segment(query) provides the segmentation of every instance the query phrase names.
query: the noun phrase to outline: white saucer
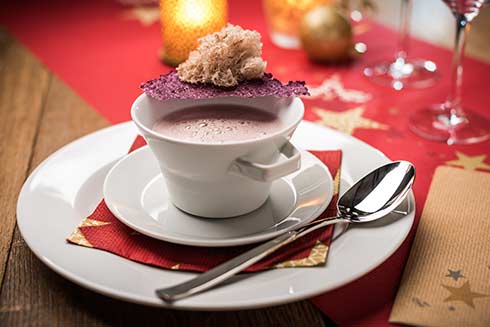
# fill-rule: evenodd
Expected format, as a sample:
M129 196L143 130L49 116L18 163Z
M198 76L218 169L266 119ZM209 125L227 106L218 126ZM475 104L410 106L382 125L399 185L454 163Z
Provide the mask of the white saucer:
M171 203L167 189L157 161L147 145L124 157L108 173L104 183L103 193L108 208L122 222L140 233L169 242L197 246L228 246L248 244L266 240L314 220L325 210L333 195L333 180L328 170L320 160L308 152L301 151L301 170L278 180L272 184L271 193L265 204L258 209L248 214L233 218L219 219L197 217L181 211Z
M17 218L18 226L26 243L38 258L53 270L72 281L90 289L112 297L138 303L177 309L200 310L239 310L269 306L305 299L342 286L368 273L388 258L402 243L411 228L414 218L415 203L412 194L405 202L408 213L405 217L398 215L360 226L353 226L331 244L326 265L321 267L275 269L257 273L236 276L232 281L204 293L169 304L162 301L155 295L155 289L174 285L194 277L195 273L162 269L134 262L104 251L68 244L65 239L85 217L91 213L102 198L102 186L108 171L128 150L137 133L132 123L124 123L101 130L70 143L53 154L34 170L22 188L17 205ZM301 122L291 141L298 147L314 150L343 149L340 193L344 193L348 186L373 169L390 161L380 151L353 137L307 122Z

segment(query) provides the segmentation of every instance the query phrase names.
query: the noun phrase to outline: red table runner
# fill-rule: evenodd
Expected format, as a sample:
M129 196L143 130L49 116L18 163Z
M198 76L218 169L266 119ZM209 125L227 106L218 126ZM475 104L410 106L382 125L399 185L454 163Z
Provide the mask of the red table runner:
M291 79L305 79L313 96L304 99L307 108L305 119L349 133L381 150L392 159L412 160L417 169L417 180L414 189L417 205L416 221L418 221L435 167L446 164L463 166L469 169L489 170L490 141L474 145L450 146L421 139L408 131L407 118L410 113L426 105L443 101L449 90L450 51L416 40L412 41L411 55L436 61L442 77L438 84L428 89L395 91L373 85L361 75L363 65L392 54L396 43L396 32L372 23L364 22L357 37L368 45L368 51L363 57L349 65L323 66L310 63L303 52L279 49L271 44L266 30L260 0L248 1L230 0L230 22L260 31L263 36L264 56L268 63L268 70L284 81ZM63 1L57 0L17 4L14 0L2 5L0 22L104 117L114 123L128 120L130 104L139 93L138 84L168 70L159 61L157 56L160 43L158 17L152 9L131 9L109 0ZM387 319L414 232L415 228L399 250L380 266L365 276L343 287L315 298L313 302L330 317L340 325L388 325ZM464 78L464 104L485 116L490 116L489 101L485 93L490 71L490 65L466 58Z

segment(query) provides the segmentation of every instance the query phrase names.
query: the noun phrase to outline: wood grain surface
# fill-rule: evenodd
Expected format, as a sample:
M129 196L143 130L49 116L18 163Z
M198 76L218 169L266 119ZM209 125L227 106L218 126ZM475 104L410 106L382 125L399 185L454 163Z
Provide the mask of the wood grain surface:
M333 325L307 301L257 310L225 312L196 312L167 310L136 305L114 300L79 287L56 274L39 261L27 247L15 225L15 212L17 196L23 183L31 171L44 159L60 147L81 136L108 125L106 121L68 87L41 64L24 48L4 31L0 29L0 229L0 326L154 326L318 326ZM441 1L418 0L414 5L412 32L417 36L447 47L451 47L454 33L454 20ZM468 43L468 54L490 62L490 11L488 7L475 21ZM379 7L375 19L389 25L396 25L399 15L399 1L385 0L374 0Z
M15 222L15 212L17 196L28 172L44 104L51 77L49 73L39 64L37 60L9 36L4 32L0 32L0 138L1 142L0 153L0 185L2 186L0 200L0 281L3 276L12 238Z

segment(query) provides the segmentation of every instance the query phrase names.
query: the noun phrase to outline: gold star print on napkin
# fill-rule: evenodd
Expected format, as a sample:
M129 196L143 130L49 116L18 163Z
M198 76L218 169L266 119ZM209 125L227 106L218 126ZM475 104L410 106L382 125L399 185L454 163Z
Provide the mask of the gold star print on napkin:
M461 272L461 270L454 271L450 269L448 269L448 273L449 272L446 276L452 278L457 281L460 278L464 278L464 276Z
M313 111L321 118L315 122L326 126L334 128L347 134L352 134L357 128L387 130L388 126L362 116L365 110L366 109L362 106L355 108L340 112L327 110L319 108L314 108Z
M445 297L444 302L456 301L460 301L464 303L473 308L475 308L474 302L472 301L476 298L486 297L490 296L485 294L474 292L471 289L468 281L460 287L454 287L442 284L441 286L448 290L450 294L446 299Z
M420 326L490 326L490 173L447 166L441 166L436 170L420 220L410 254L390 317L390 322ZM481 157L478 162L484 162ZM473 170L476 165L470 165Z
M137 7L131 9L127 9L122 16L123 18L128 19L138 20L143 26L149 26L159 21L160 17L160 12L159 7L143 6Z
M455 166L459 166L469 170L482 169L490 170L490 165L485 163L486 155L482 155L470 156L460 152L456 152L455 155L456 155L458 159L456 160L447 161L446 164L448 165Z
M103 226L111 223L108 222L100 221L92 219L87 218L82 221L82 222L74 231L68 238L74 243L84 246L89 247L93 247L91 243L88 241L80 230L80 227L92 227Z

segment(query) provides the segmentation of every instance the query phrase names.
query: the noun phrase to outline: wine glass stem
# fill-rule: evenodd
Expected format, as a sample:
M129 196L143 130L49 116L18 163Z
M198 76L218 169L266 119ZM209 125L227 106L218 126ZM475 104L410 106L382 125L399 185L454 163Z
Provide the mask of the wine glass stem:
M407 58L409 38L410 20L411 16L412 2L411 0L402 0L401 4L400 17L399 35L398 48L396 54L396 62L404 64Z
M451 72L452 80L450 93L446 101L445 107L450 109L450 122L458 122L463 115L461 107L462 80L463 70L463 61L466 38L470 25L470 24L464 14L456 14L456 31L454 51L453 55Z

